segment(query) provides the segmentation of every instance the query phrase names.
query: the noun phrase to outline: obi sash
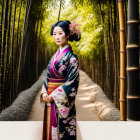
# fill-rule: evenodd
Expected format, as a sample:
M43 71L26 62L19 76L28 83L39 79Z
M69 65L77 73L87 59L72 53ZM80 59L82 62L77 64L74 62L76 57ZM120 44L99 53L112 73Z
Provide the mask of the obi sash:
M55 108L55 104L53 100L50 104L49 102L50 105L47 104L49 103L45 104L44 112L43 127L43 135L42 140L52 140L52 132L54 132L54 136L56 131L55 129L56 129L58 125L57 124L57 118ZM65 82L66 79L59 79L47 78L48 80L48 82L46 86L47 86L47 91L49 95L58 87ZM58 135L59 133L57 129ZM53 129L54 127L54 131Z

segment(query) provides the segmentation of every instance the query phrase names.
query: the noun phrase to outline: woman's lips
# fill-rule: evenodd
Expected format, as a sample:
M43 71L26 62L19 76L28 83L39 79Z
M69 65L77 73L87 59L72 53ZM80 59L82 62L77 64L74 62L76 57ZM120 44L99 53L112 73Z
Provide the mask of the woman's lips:
M61 41L56 41L58 43Z

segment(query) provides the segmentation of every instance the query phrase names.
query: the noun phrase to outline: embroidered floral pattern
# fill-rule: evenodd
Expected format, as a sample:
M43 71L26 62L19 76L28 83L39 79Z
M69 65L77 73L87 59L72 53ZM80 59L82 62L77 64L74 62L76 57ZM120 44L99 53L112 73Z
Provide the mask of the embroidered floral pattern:
M66 69L66 66L64 65L62 65L59 70L59 73L63 73L61 72Z
M58 125L59 139L64 140L76 140L76 113L75 102L75 98L77 93L79 81L79 65L77 57L71 52L69 52L63 55L63 56L56 65L55 68L58 72L58 75L66 76L66 82L57 88L51 93L55 103L55 108ZM47 77L52 78L53 78L49 70L50 65L47 68ZM47 79L45 79L46 85L47 83Z
M58 137L58 128L57 127L53 127L52 125L52 140L59 140Z
M76 58L71 58L70 61L71 64L74 64L76 62Z
M71 125L75 125L76 127L76 121L77 120L73 119L68 123Z
M60 85L58 88L54 90L51 94L55 102L55 104L56 104L59 111L62 116L62 117L66 118L68 116L69 112L69 104L68 100L66 96L66 94Z
M75 97L77 95L75 94L77 93L73 92L68 96Z
M76 135L76 133L73 129L70 133L70 135Z
M75 128L76 124L76 120L74 119L73 118L71 122L70 120L71 123L69 127L67 127L67 132L68 130L69 135L74 136L76 135L76 126Z

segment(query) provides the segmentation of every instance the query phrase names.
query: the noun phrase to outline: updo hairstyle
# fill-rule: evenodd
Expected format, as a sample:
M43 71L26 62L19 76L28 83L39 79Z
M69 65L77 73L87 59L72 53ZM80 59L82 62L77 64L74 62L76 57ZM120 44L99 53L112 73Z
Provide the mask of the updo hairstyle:
M68 40L72 42L75 41L79 41L81 38L81 33L78 39L78 35L76 33L74 34L70 34L70 33L69 24L71 24L71 22L67 20L61 21L63 20L59 21L54 24L53 25L51 28L50 35L52 36L53 35L53 31L56 26L57 26L61 27L63 31L64 31L66 36L69 34L71 35L69 36Z

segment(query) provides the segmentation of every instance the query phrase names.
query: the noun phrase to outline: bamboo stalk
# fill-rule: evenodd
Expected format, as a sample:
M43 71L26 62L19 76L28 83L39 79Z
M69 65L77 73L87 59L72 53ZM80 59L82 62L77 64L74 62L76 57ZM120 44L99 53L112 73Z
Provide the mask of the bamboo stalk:
M126 49L125 45L126 47L125 38L125 26L124 11L124 7L123 0L119 0L118 2L119 12L120 28L120 118L122 121L126 121Z
M4 74L5 76L5 80L3 81L5 81L4 85L6 88L4 90L5 93L4 94L5 97L4 98L5 102L8 104L10 103L9 96L9 90L7 89L10 89L10 85L8 79L9 81L10 75L9 77L10 69L9 71L10 67L9 60L10 52L9 54L10 48L10 37L11 25L11 21L12 7L12 0L10 0L9 7L8 21L7 30L7 38L6 42L7 40L6 44L7 50L6 51L5 60L6 58L5 63L6 61ZM6 96L9 98L5 98Z
M10 33L11 25L11 21L12 7L12 0L10 0L10 4L9 17L8 24L7 37L7 52L6 65L6 70L7 68L8 69L9 61L9 53L10 45L9 47L10 39ZM7 70L7 71L8 71L8 70Z
M58 17L58 22L60 19L60 14L61 10L62 0L60 0L60 4Z
M4 79L5 79L4 74L5 68L4 70L5 66L5 51L6 43L6 39L7 35L6 37L7 33L7 24L8 10L8 6L9 0L6 0L5 3L5 7L4 12L5 10L4 14L4 18L3 29L3 36L2 40L3 38L2 47L2 55L1 60L2 58L1 63L2 61L1 68L1 84L2 96L4 96L4 85L5 87L4 82L5 82ZM2 100L1 104L4 104L4 100Z
M18 17L18 23L17 27L16 40L16 44L15 57L15 64L14 62L15 66L14 65L15 69L15 73L17 74L18 62L19 57L19 53L20 47L19 49L19 44L20 40L19 42L19 37L20 27L19 29L20 23L21 12L22 6L22 0L20 3L20 7ZM17 84L16 80L17 82L17 78L16 76L15 83L15 90L16 88L15 93L16 95L14 96L17 96Z
M127 83L128 87L127 92L127 103L128 101L127 108L127 112L128 112L127 116L127 120L135 121L140 120L140 111L139 107L140 103L139 83L139 4L138 0L128 0L128 21L127 23L128 27L128 31L127 48L127 79L128 79Z
M4 6L4 0L3 1L3 3L2 4L0 16L1 16L0 19L0 66L1 64L1 59L2 45L2 33L3 29L2 31L3 20Z
M4 5L4 0L3 1L3 2L1 10L1 14L0 27L0 111L1 111L3 107L2 107L1 103L2 105L2 95L3 97L2 92L2 75L1 70L2 56L1 58L2 54L1 56L2 50L2 35L3 31L2 30L2 26L3 24L2 25L3 21Z
M19 83L20 75L21 71L20 73L21 69L22 61L22 56L24 52L24 47L23 49L24 45L24 44L26 32L27 29L26 29L28 25L27 26L28 17L28 13L30 9L29 10L29 6L31 1L26 1L25 12L24 17L24 21L22 35L21 46L20 51L18 64L17 73L17 83L16 84L19 92Z
M13 21L12 33L11 46L11 59L10 57L11 61L11 75L12 73L11 82L11 88L12 86L11 90L12 96L10 93L10 100L11 102L10 105L15 97L13 96L15 96L14 85L14 74L15 76L14 69L15 71L14 66L14 46L13 48L14 44L14 39L15 35L14 37L15 27L15 22L16 12L17 0L15 0L14 10Z

